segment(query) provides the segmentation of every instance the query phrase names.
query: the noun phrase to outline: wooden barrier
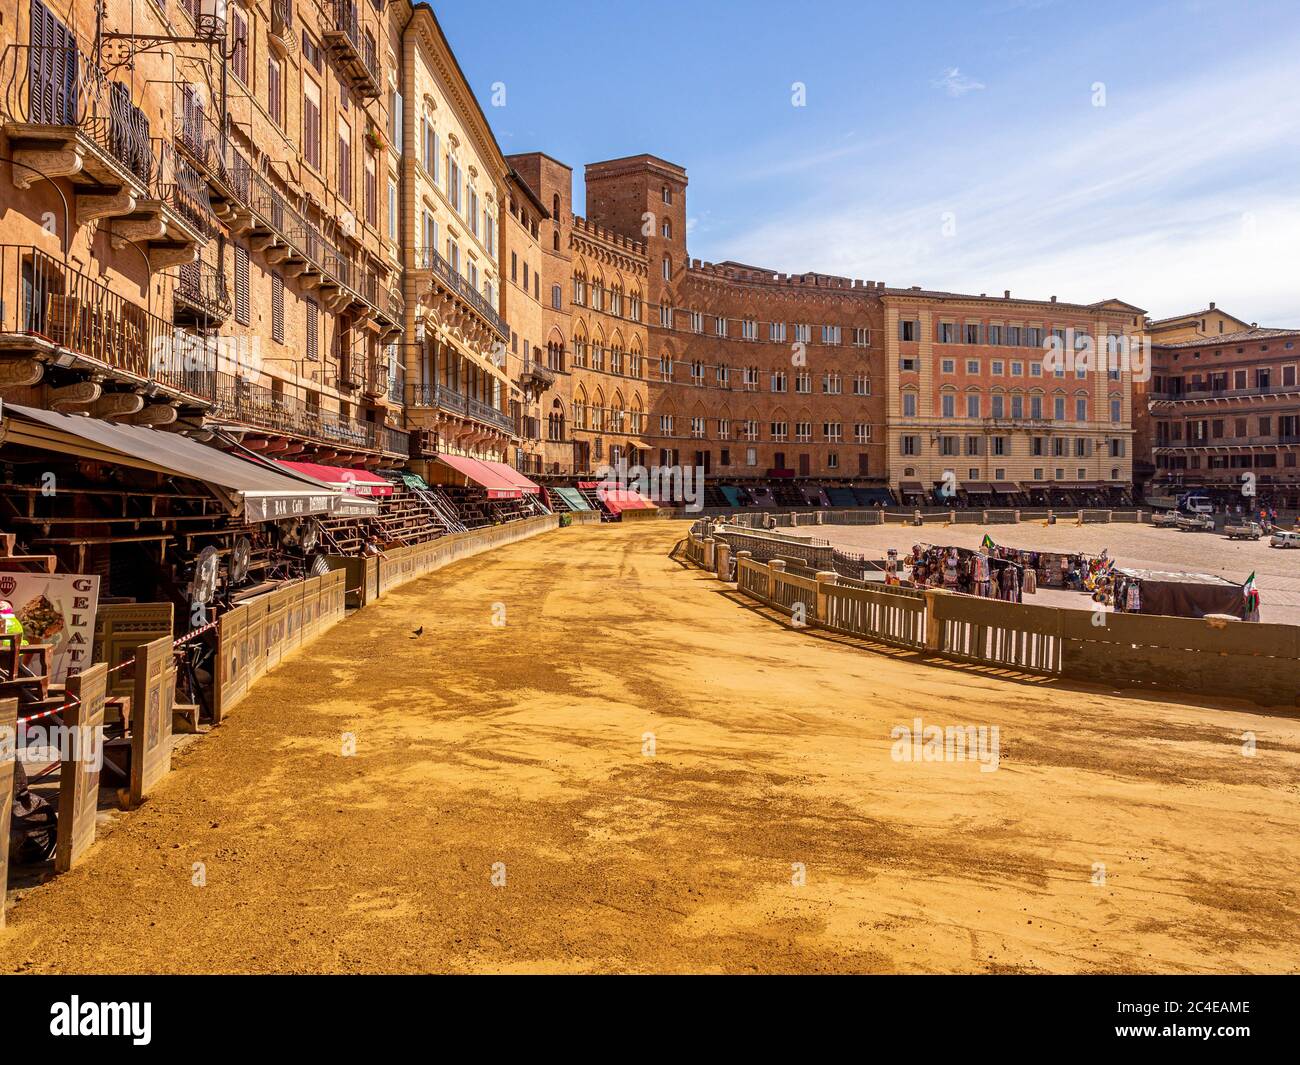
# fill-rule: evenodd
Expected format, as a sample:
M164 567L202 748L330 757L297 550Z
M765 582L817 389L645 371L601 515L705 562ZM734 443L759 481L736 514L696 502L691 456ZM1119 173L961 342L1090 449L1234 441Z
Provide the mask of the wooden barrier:
M0 700L0 871L0 929L5 925L4 900L8 882L9 837L12 809L13 781L17 751L17 698Z
M133 806L141 802L170 770L172 746L172 715L176 676L170 635L136 648L135 685L131 711L131 764L130 801Z
M1060 615L1067 612L1055 608L1009 603L997 600L935 591L927 594L929 625L938 627L936 650L952 658L1049 675L1060 674L1062 665L1062 646L1060 632Z
M887 586L879 588L857 588L834 584L825 588L824 597L826 611L817 615L817 622L830 630L871 639L894 646L918 650L926 648L926 602L923 593L895 594L911 590Z
M764 565L743 550L735 557L735 579L740 593L790 614L798 603L804 604L808 624L981 665L1095 683L1240 698L1266 706L1300 707L1300 626L1073 610L1014 603L935 590L922 591L897 587L844 587L830 571L813 576L788 573L780 559Z
M108 669L107 664L99 663L70 678L67 687L71 705L62 713L63 721L73 739L60 768L60 779L55 870L60 873L70 870L95 841Z
M1063 674L1073 679L1249 699L1261 704L1292 707L1300 704L1300 626L1108 613L1104 625L1092 625L1092 615L1084 611L1058 611L1064 663Z

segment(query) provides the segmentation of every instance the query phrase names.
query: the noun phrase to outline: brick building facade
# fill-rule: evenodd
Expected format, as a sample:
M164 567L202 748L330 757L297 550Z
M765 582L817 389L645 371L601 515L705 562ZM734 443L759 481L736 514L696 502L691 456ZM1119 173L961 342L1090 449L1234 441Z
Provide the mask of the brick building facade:
M1281 507L1300 508L1300 330L1254 328L1154 345L1148 400L1153 474L1151 485L1154 491L1206 490L1226 502L1267 500Z
M699 466L715 481L788 480L934 492L945 485L970 501L1015 485L1027 491L1128 485L1133 463L1132 383L1126 370L1042 375L1043 344L1055 329L1100 338L1140 329L1142 312L1120 301L1089 305L965 296L812 273L789 275L735 262L705 263L688 255L687 170L646 154L586 166L586 217L574 215L572 169L540 152L504 157L429 5L369 0L205 6L202 0L150 0L136 13L135 38L112 39L95 55L94 8L87 0L4 0L9 48L4 141L20 193L4 217L6 316L25 306L21 289L86 287L86 298L120 303L135 332L199 356L144 364L129 350L78 334L70 366L54 365L8 341L0 369L6 397L200 434L216 424L260 454L373 466L409 466L428 477L437 454L504 460L541 477L580 477L617 462ZM70 101L65 68L45 59L70 55L86 71ZM232 367L218 361L220 344L254 353ZM127 23L127 5L109 5L105 25ZM4 322L6 334L42 333L29 323ZM66 233L44 222L61 211L68 199Z

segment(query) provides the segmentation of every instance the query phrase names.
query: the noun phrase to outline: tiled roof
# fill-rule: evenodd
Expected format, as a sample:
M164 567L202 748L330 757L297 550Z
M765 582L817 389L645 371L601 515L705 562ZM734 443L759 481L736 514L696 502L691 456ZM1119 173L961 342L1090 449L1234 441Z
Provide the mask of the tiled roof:
M1203 309L1155 320L1150 323L1151 327L1156 327L1166 324L1181 322L1189 319L1196 318L1214 313L1220 314L1234 321L1243 322L1245 321L1217 307L1211 306Z
M1183 348L1223 346L1282 337L1300 337L1300 329L1272 328L1255 328L1221 335L1167 343L1157 343L1153 345L1162 348Z

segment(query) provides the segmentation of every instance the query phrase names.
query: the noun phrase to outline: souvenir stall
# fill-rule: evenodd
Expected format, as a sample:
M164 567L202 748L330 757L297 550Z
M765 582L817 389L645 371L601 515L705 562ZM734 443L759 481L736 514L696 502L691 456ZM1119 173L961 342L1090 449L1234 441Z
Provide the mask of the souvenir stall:
M1024 567L1011 559L999 558L983 550L975 551L959 547L916 544L904 564L910 583L919 588L942 588L949 591L1018 603L1022 601L1024 589Z
M981 549L998 558L1015 562L1022 566L1027 576L1031 573L1035 588L1025 590L1032 593L1038 586L1054 589L1069 589L1092 592L1099 581L1111 570L1114 564L1105 551L1098 555L1082 552L1073 553L1032 551L994 544L986 535Z

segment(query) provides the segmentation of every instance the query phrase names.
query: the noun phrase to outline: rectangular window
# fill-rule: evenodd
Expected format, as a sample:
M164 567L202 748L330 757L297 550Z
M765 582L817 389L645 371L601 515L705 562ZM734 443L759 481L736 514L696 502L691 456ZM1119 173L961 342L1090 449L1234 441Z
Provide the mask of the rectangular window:
M242 82L248 85L249 77L249 62L250 52L248 28L248 21L246 15L238 9L232 6L228 10L230 22L232 46L230 71Z
M245 325L250 325L249 278L249 257L247 249L240 245L235 245L235 275L234 280L235 296L234 305L235 319L238 324Z
M899 320L899 341L912 342L919 340L919 321L911 320Z
M366 155L364 177L363 202L365 221L372 227L377 226L377 198L378 194L377 161L374 153L368 151Z
M277 343L284 343L284 286L282 277L278 274L272 274L272 339Z
M268 102L268 112L273 123L278 127L283 127L283 98L280 61L274 56L268 56L267 98Z
M351 129L349 123L340 119L338 126L337 168L338 172L338 194L343 201L350 205L353 199L353 181L351 147Z
M321 165L321 128L320 87L313 81L307 78L304 82L303 97L303 151L306 162L319 172Z
M306 311L306 358L314 361L319 360L319 307L314 299L306 299L304 303Z

